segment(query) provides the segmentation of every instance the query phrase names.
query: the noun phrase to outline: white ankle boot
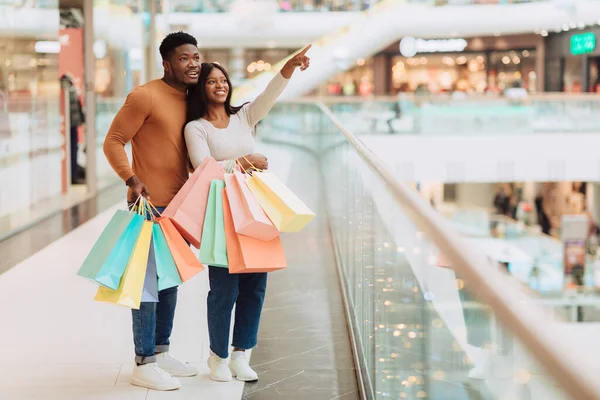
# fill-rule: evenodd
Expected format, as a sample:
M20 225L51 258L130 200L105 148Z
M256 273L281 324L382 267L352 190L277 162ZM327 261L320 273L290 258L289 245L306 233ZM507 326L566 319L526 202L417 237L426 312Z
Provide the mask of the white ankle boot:
M232 380L232 374L229 367L226 359L221 358L217 355L211 351L210 356L208 362L208 366L210 369L210 378L215 381L224 382L228 382Z
M231 371L232 375L241 381L246 382L253 382L258 380L258 376L256 372L249 366L249 361L244 351L234 351L232 354L230 364L229 364Z

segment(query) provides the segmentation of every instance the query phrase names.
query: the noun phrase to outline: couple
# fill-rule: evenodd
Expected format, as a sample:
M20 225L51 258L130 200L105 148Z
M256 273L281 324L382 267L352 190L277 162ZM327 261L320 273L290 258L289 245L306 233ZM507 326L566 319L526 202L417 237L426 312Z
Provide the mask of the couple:
M189 177L189 166L198 167L205 157L213 157L226 169L239 162L244 169L268 169L266 156L254 153L255 141L253 130L257 123L266 116L284 89L296 68L303 70L309 67L309 58L305 55L310 46L289 60L256 100L241 106L231 106L232 87L226 70L217 63L201 63L196 39L187 33L177 32L168 35L159 46L163 61L164 77L133 89L113 121L104 144L104 151L109 162L129 188L128 200L136 199L140 194L151 199L161 213ZM233 376L242 381L256 381L259 377L251 368L245 352L256 345L259 322L266 288L267 274L261 273L230 275L227 269L209 266L210 291L207 299L209 336L211 353L208 361L211 379L218 381L230 381ZM180 382L175 377L196 376L197 368L170 356L169 347L177 299L178 287L159 291L159 303L142 302L139 310L132 310L136 362L131 384L157 390L174 390L180 388ZM234 303L236 307L231 360L228 364L230 322ZM130 166L124 147L127 142L132 142L133 166Z

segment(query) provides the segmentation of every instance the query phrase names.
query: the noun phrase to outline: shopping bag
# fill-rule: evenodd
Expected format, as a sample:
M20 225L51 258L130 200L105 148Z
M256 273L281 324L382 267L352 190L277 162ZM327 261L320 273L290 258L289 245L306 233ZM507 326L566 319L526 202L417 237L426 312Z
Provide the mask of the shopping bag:
M223 204L224 222L229 268L230 274L237 273L270 272L286 268L287 264L283 248L280 237L276 237L272 240L267 242L236 233L231 210L229 206L228 196L226 192L223 193Z
M111 252L115 247L120 237L131 221L135 213L122 210L117 210L88 254L88 255L76 275L86 278L95 282L95 279Z
M284 184L273 174L268 172L254 172L250 178L246 181L248 186L267 215L280 232L297 232L303 229L315 216L315 214Z
M98 289L95 299L97 301L122 305L134 309L139 309L142 295L146 272L152 234L152 221L142 221L142 226L126 269L116 291L102 286Z
M119 238L94 280L101 285L113 290L117 289L131 257L139 235L145 220L144 216L137 214L133 214L130 222Z
M210 190L203 229L202 239L199 258L202 263L206 265L221 267L227 268L228 264L224 227L222 195L225 184L223 180L212 180Z
M190 178L191 184L184 185L162 214L163 217L170 218L177 229L186 240L196 248L200 248L200 243L202 235L205 213L210 187L210 182L214 179L223 179L225 171L212 157L206 157Z
M153 238L152 240L158 279L158 291L181 285L182 283L178 270L168 245L164 234L159 224L153 224Z
M270 241L279 236L279 232L265 213L245 182L246 178L241 172L235 171L231 174L225 174L226 190L236 232L240 234L258 239L264 241Z
M168 218L160 217L158 221L167 243L169 249L174 260L182 282L186 282L205 268L196 257L189 246L175 227L171 220Z
M154 249L154 243L151 237L147 265L144 282L141 301L144 302L158 302L158 285L157 268ZM153 231L153 225L152 228Z

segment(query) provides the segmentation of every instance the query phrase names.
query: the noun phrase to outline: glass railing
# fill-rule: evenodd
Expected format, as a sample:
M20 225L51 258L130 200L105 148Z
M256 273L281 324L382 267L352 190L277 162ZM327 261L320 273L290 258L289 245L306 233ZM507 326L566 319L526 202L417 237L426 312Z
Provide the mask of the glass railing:
M586 348L594 343L571 339L584 336L578 324L557 324L543 306L537 302L535 293L507 274L503 267L493 263L459 235L444 218L414 191L396 181L383 164L323 106L305 104L279 104L258 128L258 136L265 141L301 147L313 153L320 164L323 188L348 314L363 398L384 399L599 399L600 393Z
M58 96L10 96L0 91L0 238L16 231L55 212L61 208L61 194L63 179L61 169L63 140L60 133L60 121Z
M584 268L579 284L568 282L565 273L565 245L557 238L544 234L537 229L505 216L491 214L489 211L480 209L461 209L452 212L447 215L454 228L473 245L493 258L504 261L509 274L536 293L537 302L552 310L556 314L571 322L598 322L600 318L596 310L596 305L600 305L599 277L600 265L599 257L591 251L585 251L582 261Z
M524 134L531 133L600 132L600 96L596 95L533 95L515 99L502 96L467 96L459 98L448 96L433 96L405 95L395 99L348 101L341 99L329 98L328 103L336 115L353 126L353 131L358 134L408 134L443 135Z

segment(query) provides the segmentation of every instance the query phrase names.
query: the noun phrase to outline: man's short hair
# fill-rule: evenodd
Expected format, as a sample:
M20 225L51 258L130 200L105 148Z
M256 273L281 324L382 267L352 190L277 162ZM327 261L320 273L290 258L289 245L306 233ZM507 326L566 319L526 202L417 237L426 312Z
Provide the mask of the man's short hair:
M159 48L159 50L163 60L167 60L170 56L173 51L179 46L189 44L197 46L197 41L194 37L187 33L179 31L181 32L174 32L167 35L162 42Z

